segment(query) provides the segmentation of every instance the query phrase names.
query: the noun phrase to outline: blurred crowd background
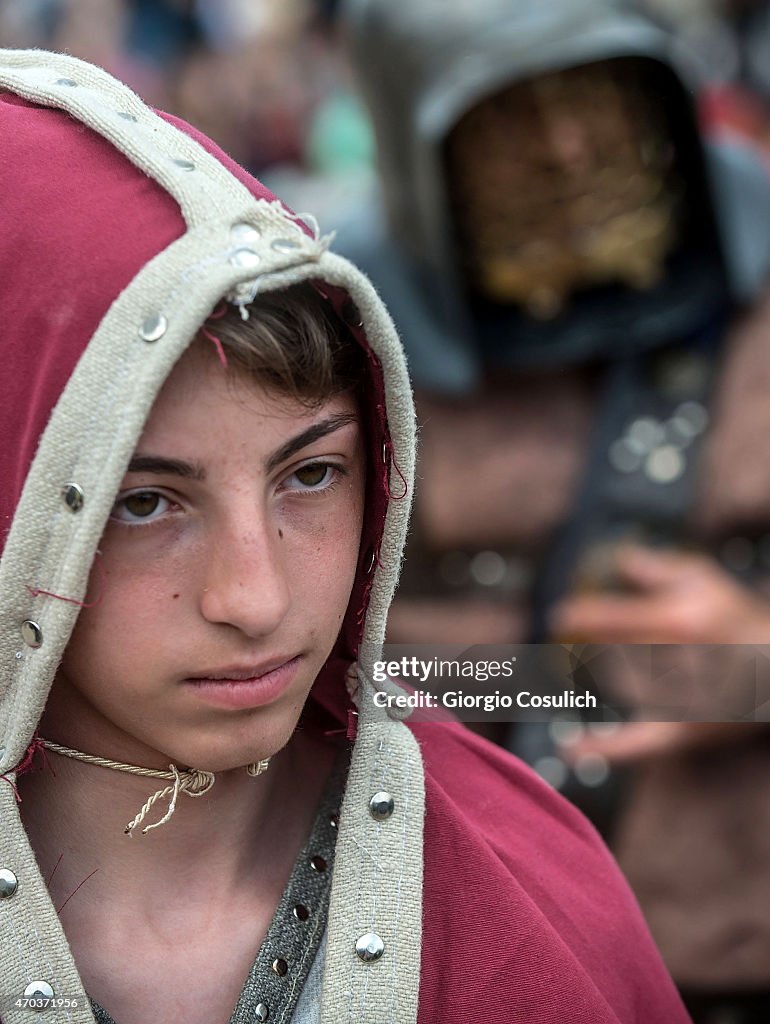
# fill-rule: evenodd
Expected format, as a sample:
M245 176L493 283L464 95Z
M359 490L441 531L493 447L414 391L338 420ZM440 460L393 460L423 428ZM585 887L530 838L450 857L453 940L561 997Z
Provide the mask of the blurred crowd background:
M373 167L374 146L366 113L357 98L344 45L340 45L341 0L0 0L0 45L14 47L41 47L59 50L102 65L134 88L147 102L192 121L255 174L277 167L321 176L329 187L352 171ZM725 80L741 80L770 96L770 16L764 3L753 0L646 0L645 7L669 20L699 50Z
M688 645L674 675L703 675L704 644L770 644L770 292L770 3L763 0L93 0L0 0L0 46L51 48L98 63L128 83L148 102L191 121L292 204L338 232L336 245L370 272L399 323L415 377L422 443L415 523L400 597L389 623L392 642L503 643L535 641ZM486 730L582 807L603 831L639 897L652 929L697 1024L766 1024L770 1019L770 732L765 724L634 723L609 727L565 721Z
M345 163L370 161L371 145L365 121L356 110L347 118L344 107L351 102L347 73L335 42L335 0L1 0L0 5L0 43L5 46L54 48L99 64L124 80L148 102L192 121L255 174L276 165L323 173Z

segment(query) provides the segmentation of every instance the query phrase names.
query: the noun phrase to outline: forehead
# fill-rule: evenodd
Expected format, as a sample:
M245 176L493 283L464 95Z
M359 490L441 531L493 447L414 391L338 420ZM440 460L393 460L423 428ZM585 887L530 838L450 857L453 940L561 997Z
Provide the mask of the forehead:
M136 450L174 448L177 454L228 453L234 446L247 447L253 452L270 450L286 439L331 416L347 416L359 421L357 403L353 395L342 393L323 401L309 403L272 387L252 374L221 362L212 343L196 339L177 362L159 393L147 419Z

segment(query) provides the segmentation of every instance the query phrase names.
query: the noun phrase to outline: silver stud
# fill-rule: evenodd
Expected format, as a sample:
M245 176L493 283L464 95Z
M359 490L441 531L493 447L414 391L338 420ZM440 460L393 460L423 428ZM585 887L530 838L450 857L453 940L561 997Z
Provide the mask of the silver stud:
M283 978L288 972L288 964L286 960L282 958L276 958L272 963L271 967L274 973Z
M133 123L137 123L138 118L129 112L125 111L117 111L118 116L125 120Z
M23 993L24 997L30 999L54 999L54 991L50 984L41 980L34 980L27 985Z
M483 551L478 553L471 559L470 572L475 582L483 586L497 586L502 583L505 578L507 567L506 561L500 553L495 551Z
M239 268L252 269L256 267L261 261L261 257L254 250L247 248L239 248L232 253L229 260L232 265Z
M322 856L313 856L310 861L310 865L313 870L319 873L324 873L327 869L327 862Z
M83 508L85 494L83 490L77 483L69 483L64 485L62 492L62 499L72 513L77 513Z
M664 422L665 443L669 443L679 448L685 448L689 446L697 435L686 418L675 415Z
M674 416L684 422L692 435L697 435L705 431L709 422L709 413L706 407L702 403L695 401L687 401L679 405L675 411Z
M18 887L18 880L16 876L11 870L4 868L0 870L0 899L8 899L15 895Z
M559 790L563 787L569 775L569 770L566 764L560 757L547 756L534 759L532 766L535 772L548 784L554 789Z
M664 431L661 423L653 417L639 417L629 425L626 434L626 443L630 450L640 455L645 455L663 441Z
M23 657L23 652L21 651L16 651L15 654L15 659L20 661Z
M191 161L187 159L181 158L173 158L172 163L179 168L186 171L191 171L195 170L196 165Z
M308 920L310 913L309 909L304 904L298 904L293 907L293 914L296 919L303 922Z
M330 815L329 822L331 828L335 830L338 829L339 823L339 814L336 812Z
M573 765L573 771L579 783L588 788L599 788L609 779L611 771L609 763L602 754L589 753L577 758Z
M385 946L383 940L375 933L371 932L363 935L357 940L355 947L356 954L361 961L368 963L378 960L383 954Z
M230 234L233 244L237 246L248 246L256 244L259 240L261 236L261 231L249 223L235 223L231 228Z
M371 799L369 803L369 811L374 820L381 821L385 820L393 814L394 808L394 801L392 796L388 793L384 791L378 791Z
M34 648L38 648L42 645L43 639L43 633L40 625L32 620L24 620L21 625L21 635L23 640L28 647Z
M682 476L686 468L685 457L680 449L672 445L665 444L654 448L647 457L644 469L648 478L655 483L666 484L674 482Z
M261 1024L267 1021L269 1017L269 1008L266 1003L260 1002L255 1008L255 1019Z
M142 339L147 342L154 342L158 340L166 333L168 326L168 320L163 314L155 313L146 317L142 323L139 334Z
M77 87L78 83L74 79L63 77L56 80L55 84L62 86L71 87Z
M276 238L271 243L271 249L280 254L290 254L297 251L301 248L301 243L298 239L284 238Z

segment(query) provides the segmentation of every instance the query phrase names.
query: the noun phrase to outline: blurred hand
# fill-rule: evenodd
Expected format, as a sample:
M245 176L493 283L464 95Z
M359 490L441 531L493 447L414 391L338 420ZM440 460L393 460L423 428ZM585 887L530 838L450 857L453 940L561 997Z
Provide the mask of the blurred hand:
M577 637L586 642L642 644L770 644L770 601L744 587L707 556L629 546L618 550L616 568L618 578L629 587L629 593L581 594L564 599L553 611L550 622L555 635ZM748 740L767 727L765 723L654 722L630 722L608 733L585 733L577 742L564 746L561 752L566 761L575 763L584 758L599 756L614 765L632 764L676 753ZM682 651L682 662L696 672L698 650Z
M580 594L566 598L554 608L549 620L553 634L597 643L726 644L770 644L770 600L754 593L737 582L712 559L707 556L629 546L618 550L616 566L618 578L630 588L628 593Z
M613 766L629 765L687 751L710 748L753 739L757 734L757 730L767 730L767 723L649 722L631 722L618 726L614 731L603 734L586 733L577 741L559 746L559 753L568 764L575 764L589 757L600 757Z

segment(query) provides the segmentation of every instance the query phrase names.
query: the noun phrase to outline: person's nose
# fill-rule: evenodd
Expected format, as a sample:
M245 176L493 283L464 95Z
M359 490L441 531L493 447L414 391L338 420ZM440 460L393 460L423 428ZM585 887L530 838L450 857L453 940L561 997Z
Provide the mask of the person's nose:
M232 516L227 523L221 523L210 549L203 576L200 598L201 613L209 622L231 625L250 637L267 636L274 632L284 619L290 607L291 593L282 534L277 525L250 509L245 515Z

